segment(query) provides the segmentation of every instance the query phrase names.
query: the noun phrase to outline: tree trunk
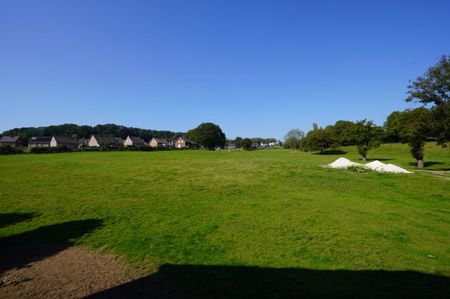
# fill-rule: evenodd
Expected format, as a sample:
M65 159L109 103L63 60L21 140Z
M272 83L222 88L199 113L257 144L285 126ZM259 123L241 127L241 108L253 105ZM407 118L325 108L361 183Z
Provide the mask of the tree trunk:
M362 161L367 161L367 159L364 155L362 158Z
M417 160L417 167L420 168L424 168L424 161L422 160Z

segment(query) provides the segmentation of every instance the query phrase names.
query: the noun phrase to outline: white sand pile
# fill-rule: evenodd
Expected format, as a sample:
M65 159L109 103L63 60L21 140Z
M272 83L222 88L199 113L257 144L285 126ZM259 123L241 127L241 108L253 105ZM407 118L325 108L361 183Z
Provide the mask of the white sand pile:
M383 163L377 160L374 161L366 164L364 166L372 170L377 171L383 172L386 165L386 164Z
M366 164L364 166L375 171L381 172L400 173L412 173L404 169L393 164L386 164L381 162L377 160L374 161Z
M406 173L410 174L413 172L407 171L407 170L393 164L386 164L386 172L401 173Z
M354 162L351 161L345 158L341 157L332 163L328 165L328 167L333 168L346 168L354 166L362 167L370 169L374 171L380 172L399 173L412 173L402 168L392 164L386 164L381 162L377 160L374 161L366 164L362 164Z
M363 165L355 162L353 162L348 159L341 157L332 163L328 165L328 167L333 168L347 168L353 166L361 166Z

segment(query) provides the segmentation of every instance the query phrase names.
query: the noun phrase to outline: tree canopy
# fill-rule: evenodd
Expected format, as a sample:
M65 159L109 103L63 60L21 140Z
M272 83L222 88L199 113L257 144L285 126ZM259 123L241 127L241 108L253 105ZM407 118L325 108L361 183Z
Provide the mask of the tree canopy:
M55 125L43 127L30 127L16 128L3 132L2 135L15 136L20 136L22 140L26 141L25 145L29 139L34 136L62 136L76 138L88 138L92 135L112 136L126 138L128 135L133 136L138 136L147 141L154 137L157 138L176 138L185 134L181 132L162 131L122 126L114 124L101 124L91 127L93 126L70 124L64 124L60 125Z
M417 160L419 169L423 167L424 151L425 140L429 137L431 131L430 127L432 126L432 116L431 111L423 107L412 110L406 110L399 115L401 124L399 128L400 136L403 142L408 143L410 147L410 151L413 157Z
M219 126L215 124L211 123L201 123L197 128L189 130L187 134L188 138L196 142L206 148L212 150L218 147L223 147L226 142L226 137Z
M450 96L450 56L446 57L444 54L440 59L438 63L428 69L425 75L419 77L408 85L409 90L406 102L417 101L424 104L430 104L441 105L449 102Z
M431 114L433 125L431 129L439 144L446 146L450 141L450 56L443 55L440 59L437 64L429 68L423 76L420 76L414 81L408 85L408 96L406 100L408 102L414 101L419 102L425 105L430 104L435 104L431 109L432 114Z
M381 127L377 127L372 121L362 120L357 122L356 122L354 130L354 136L358 151L364 161L366 159L368 151L372 149L380 146L381 139L383 135L383 131Z

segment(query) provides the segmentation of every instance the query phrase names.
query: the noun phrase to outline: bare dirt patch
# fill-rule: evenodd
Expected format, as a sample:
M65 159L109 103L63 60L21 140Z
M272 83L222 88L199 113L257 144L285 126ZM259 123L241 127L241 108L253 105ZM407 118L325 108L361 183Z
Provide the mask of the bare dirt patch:
M91 294L117 286L133 280L142 276L143 272L135 269L112 254L107 254L96 251L91 251L79 246L69 247L59 251L59 245L44 245L40 244L39 248L10 248L6 251L2 251L0 266L5 272L0 272L0 298L82 298ZM9 267L11 260L18 259L24 256L42 256L39 251L52 252L57 252L42 259L36 259L19 267Z

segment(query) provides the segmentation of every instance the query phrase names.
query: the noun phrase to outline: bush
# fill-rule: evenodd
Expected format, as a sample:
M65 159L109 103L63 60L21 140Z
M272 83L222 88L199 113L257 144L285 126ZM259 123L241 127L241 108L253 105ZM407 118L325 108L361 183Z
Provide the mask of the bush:
M301 140L293 137L292 137L288 139L283 143L284 148L294 149L296 150L300 149L301 144Z
M1 146L0 149L0 155L7 155L18 154L22 154L23 152L23 151L17 148L13 147L9 146L11 145L7 145L5 146Z
M241 148L245 150L251 150L253 149L252 142L249 138L244 138L243 140L242 138L241 144Z
M31 148L30 153L37 154L56 153L61 153L74 151L65 146L60 146L58 147L35 147Z

